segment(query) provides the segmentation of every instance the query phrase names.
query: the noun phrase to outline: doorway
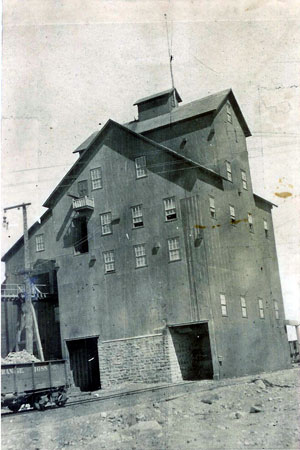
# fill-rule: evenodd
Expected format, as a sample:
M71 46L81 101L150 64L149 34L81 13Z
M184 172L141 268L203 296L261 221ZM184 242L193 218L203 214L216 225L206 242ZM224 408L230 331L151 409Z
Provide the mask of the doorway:
M70 367L72 371L75 385L80 388L81 391L91 391L101 389L98 350L98 337L95 338L90 338L67 341L67 346L70 358Z
M208 323L202 323L198 324L171 326L169 328L180 369L183 380L190 380L213 379L213 370L211 350L208 327Z

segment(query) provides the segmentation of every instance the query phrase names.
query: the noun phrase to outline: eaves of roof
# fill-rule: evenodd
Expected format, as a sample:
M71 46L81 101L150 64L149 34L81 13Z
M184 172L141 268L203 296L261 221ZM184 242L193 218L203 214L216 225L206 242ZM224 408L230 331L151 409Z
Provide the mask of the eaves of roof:
M142 103L146 102L155 98L158 98L171 93L174 91L175 91L176 98L178 102L181 102L182 100L180 96L175 88L170 88L170 89L154 94L140 99L135 102L134 105L138 105Z
M253 193L254 198L256 198L261 201L271 206L272 207L274 206L277 207L279 206L269 201L262 197L257 195L258 194Z

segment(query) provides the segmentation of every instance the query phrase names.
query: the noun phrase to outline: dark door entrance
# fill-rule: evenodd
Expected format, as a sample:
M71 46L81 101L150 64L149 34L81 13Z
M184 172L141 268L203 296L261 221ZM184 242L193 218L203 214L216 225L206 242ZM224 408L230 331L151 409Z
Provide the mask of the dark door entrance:
M98 346L97 344L98 338L86 338L88 339L72 340L67 342L70 359L70 365L73 375L75 385L80 388L81 391L91 391L100 389L100 377L98 353Z
M179 326L174 326L170 327L171 336L183 379L190 380L210 379L213 378L213 371L211 351L208 327L207 323Z

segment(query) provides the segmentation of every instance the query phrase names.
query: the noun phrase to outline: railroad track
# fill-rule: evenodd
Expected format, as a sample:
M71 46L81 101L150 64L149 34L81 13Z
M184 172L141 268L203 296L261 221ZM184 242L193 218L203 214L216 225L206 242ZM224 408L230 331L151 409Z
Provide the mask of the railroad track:
M226 380L226 383L218 381L211 381L207 386L207 381L202 386L201 381L193 381L183 382L176 384L169 384L158 386L153 386L122 392L117 392L105 394L98 397L94 396L90 398L84 398L76 400L67 401L64 408L73 406L99 402L119 398L123 398L140 394L163 391L166 395L171 390L175 390L175 392L183 389L182 396L189 392L189 389L184 391L185 386L197 391L206 392L220 388L226 385L238 385L246 382L245 378L239 380L231 380L233 381ZM1 417L7 417L20 416L23 414L29 414L34 412L38 412L42 413L46 411L49 412L61 408L53 405L46 407L45 411L38 411L32 408L28 409L23 409L17 412L7 411L1 413ZM168 399L164 394L163 398L157 401L165 401L170 400L173 398Z

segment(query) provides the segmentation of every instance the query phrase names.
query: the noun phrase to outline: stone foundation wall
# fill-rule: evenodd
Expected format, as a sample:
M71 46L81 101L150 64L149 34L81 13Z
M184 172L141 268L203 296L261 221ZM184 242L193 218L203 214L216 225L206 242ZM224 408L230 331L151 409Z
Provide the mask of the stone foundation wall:
M101 387L105 389L111 386L128 382L141 382L145 383L166 382L174 381L181 378L178 376L172 376L171 372L176 372L176 355L170 355L169 348L169 336L165 334L155 334L151 335L131 337L122 339L99 342L98 346L100 371ZM172 358L174 364L169 364Z

